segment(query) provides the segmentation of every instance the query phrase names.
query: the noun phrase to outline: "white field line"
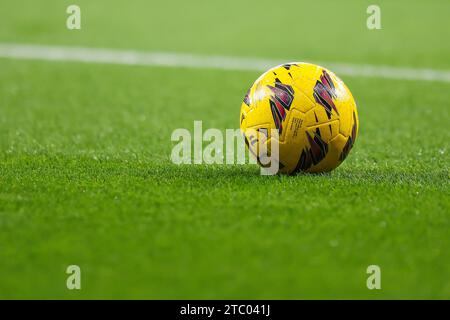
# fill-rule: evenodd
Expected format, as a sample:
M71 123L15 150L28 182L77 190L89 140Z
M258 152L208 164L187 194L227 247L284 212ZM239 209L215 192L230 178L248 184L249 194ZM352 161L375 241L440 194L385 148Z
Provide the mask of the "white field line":
M253 71L264 71L272 67L288 61L270 60L266 59L200 55L176 53L143 52L127 50L101 49L74 47L15 44L0 44L0 58L24 59L58 61L70 61L92 63L99 63L127 65L179 67L232 70ZM358 65L342 63L319 63L339 75L359 77L368 77L407 80L450 82L450 71L442 70L406 68L387 66L365 65Z

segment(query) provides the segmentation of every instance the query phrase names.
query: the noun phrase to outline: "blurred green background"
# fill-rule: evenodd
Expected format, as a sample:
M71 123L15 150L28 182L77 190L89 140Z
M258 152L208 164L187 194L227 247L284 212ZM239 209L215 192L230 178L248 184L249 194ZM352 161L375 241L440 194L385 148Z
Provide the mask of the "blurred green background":
M407 66L449 68L450 45L448 41L449 26L447 17L450 7L447 0L419 1L347 1L343 3L329 0L321 1L216 1L155 1L135 0L125 4L119 0L73 1L58 0L20 1L3 1L0 5L2 16L0 35L1 42L21 42L43 44L58 44L147 50L231 55L291 59L334 61L366 64L370 63ZM78 4L82 12L82 31L75 32L65 29L66 9L69 4ZM367 7L372 4L380 5L382 13L382 30L372 31L366 28Z

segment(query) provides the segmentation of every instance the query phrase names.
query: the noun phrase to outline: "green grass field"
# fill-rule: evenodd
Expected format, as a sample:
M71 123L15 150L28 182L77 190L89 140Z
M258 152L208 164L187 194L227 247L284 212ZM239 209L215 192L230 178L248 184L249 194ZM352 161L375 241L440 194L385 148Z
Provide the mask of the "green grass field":
M173 165L170 160L172 130L179 128L193 129L193 120L203 120L204 128L238 128L240 102L259 72L112 65L6 59L0 59L0 298L201 298L263 298L286 299L309 298L450 298L450 253L449 124L450 82L414 81L342 76L358 102L361 127L358 141L344 164L330 174L262 177L256 165ZM366 24L368 1L347 1L345 6L329 0L315 5L295 1L244 3L237 1L152 2L146 1L77 1L82 10L82 30L70 31L65 28L66 8L72 1L47 1L7 1L1 2L0 42L94 47L239 56L308 61L323 61L450 70L449 1L381 1L383 30L368 31ZM65 268L74 263L82 269L82 290L67 290ZM382 290L366 289L366 267L373 264L381 266Z

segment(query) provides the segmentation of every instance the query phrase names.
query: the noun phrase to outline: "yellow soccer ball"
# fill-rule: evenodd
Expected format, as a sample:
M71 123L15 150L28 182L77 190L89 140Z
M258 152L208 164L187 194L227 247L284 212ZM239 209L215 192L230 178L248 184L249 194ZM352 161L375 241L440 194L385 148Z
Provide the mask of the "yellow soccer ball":
M250 137L248 132L267 132L263 142L269 146L271 128L278 131L279 156L279 173L294 174L301 172L324 172L332 170L341 164L348 155L354 144L358 133L359 123L356 103L349 89L334 73L320 66L300 62L281 65L269 70L260 76L248 91L242 104L240 115L240 126L249 149L253 154L257 155L255 139L263 139L259 137Z

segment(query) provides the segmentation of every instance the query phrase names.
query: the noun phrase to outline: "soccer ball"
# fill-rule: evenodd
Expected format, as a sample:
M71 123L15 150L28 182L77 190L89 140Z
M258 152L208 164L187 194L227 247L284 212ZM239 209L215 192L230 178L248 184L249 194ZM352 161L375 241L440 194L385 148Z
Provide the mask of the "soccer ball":
M279 173L294 174L301 172L324 172L332 170L341 164L348 155L353 146L357 136L359 124L356 104L351 93L344 83L332 72L322 67L306 63L289 63L272 68L260 76L248 91L243 101L240 114L240 127L243 133L245 141L252 154L258 155L256 139L260 143L267 144L270 153L271 128L278 132L279 155ZM264 132L264 137L251 135L247 132Z

